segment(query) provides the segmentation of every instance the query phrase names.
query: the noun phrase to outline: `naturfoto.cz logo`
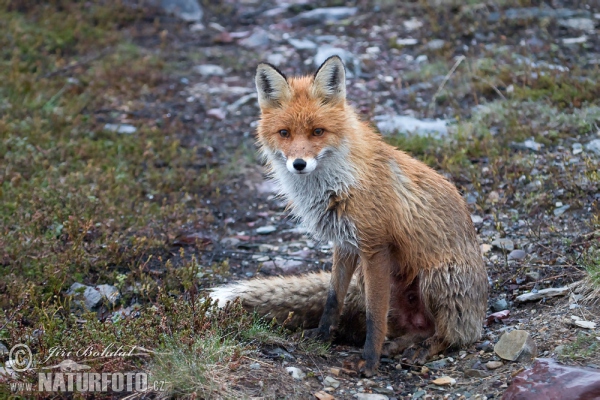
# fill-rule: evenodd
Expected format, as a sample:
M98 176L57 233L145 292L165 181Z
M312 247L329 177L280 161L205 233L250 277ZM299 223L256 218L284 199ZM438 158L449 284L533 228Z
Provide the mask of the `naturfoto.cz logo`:
M90 372L91 367L87 365L78 363L70 359L66 359L55 365L44 366L39 369L47 370L38 372L38 382L37 387L29 382L11 382L11 389L15 392L32 391L51 392L132 392L164 391L165 387L165 381L157 381L149 382L148 374L144 372L124 372L102 373ZM19 374L32 370L33 358L30 348L24 344L17 344L10 350L9 359L5 366L6 373L13 379L18 379ZM56 355L69 356L73 354L100 356L132 356L133 350L126 352L120 347L108 352L113 346L109 345L103 353L91 351L91 347L74 353L57 348L51 349L50 354L45 361Z

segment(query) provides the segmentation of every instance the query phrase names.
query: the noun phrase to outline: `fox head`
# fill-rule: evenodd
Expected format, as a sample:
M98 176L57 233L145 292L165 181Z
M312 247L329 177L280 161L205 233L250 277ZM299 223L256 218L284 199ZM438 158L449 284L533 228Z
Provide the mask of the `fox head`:
M258 126L258 140L263 152L271 163L284 164L290 174L309 174L320 168L320 164L325 163L327 158L342 146L348 120L346 98L345 69L340 57L334 56L327 59L319 68L313 76L296 77L288 78L274 66L264 63L258 65L255 81L258 93L258 99L261 112L261 119Z

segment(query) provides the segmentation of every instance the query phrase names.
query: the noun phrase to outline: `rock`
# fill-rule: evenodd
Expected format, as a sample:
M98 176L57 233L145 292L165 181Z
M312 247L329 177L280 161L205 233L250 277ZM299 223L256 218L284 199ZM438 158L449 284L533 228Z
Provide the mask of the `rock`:
M9 349L6 346L6 345L1 342L0 343L0 356L2 356L9 353Z
M314 64L316 68L320 67L325 60L332 56L336 55L340 57L344 62L348 69L347 73L348 77L356 76L360 75L361 68L359 60L350 52L344 49L330 46L331 45L323 45L318 48L316 55L314 57Z
M569 291L569 287L563 287L559 288L549 288L540 290L534 293L532 292L523 294L516 297L515 300L518 302L522 302L539 300L544 298L551 297L566 295Z
M104 125L104 130L114 132L121 134L132 134L136 132L137 128L129 124L116 124L108 123Z
M435 360L425 364L425 366L433 370L437 370L442 369L448 366L448 361L445 357L444 359Z
M306 374L300 369L296 367L287 367L286 370L295 380L299 380L299 381L303 380L306 376Z
M288 58L284 55L280 53L271 53L273 54L269 54L267 58L267 62L275 66L279 66L283 64Z
M197 0L161 0L160 3L161 7L168 13L172 13L185 21L192 22L200 22L203 16L203 11L199 4Z
M575 10L563 8L537 7L521 7L517 8L511 8L501 12L493 12L488 14L488 22L498 22L502 17L511 20L524 20L536 18L565 18L586 17L590 17L590 12L583 10Z
M492 247L491 245L487 244L481 244L480 249L481 247L482 254L484 255L490 251Z
M194 67L193 70L197 73L203 76L224 76L225 74L225 70L221 66L212 64L205 64L203 65L199 65Z
M563 19L558 21L559 25L565 27L578 30L585 31L589 33L593 33L595 28L593 19L588 18L571 18L567 19Z
M253 363L249 365L250 369L257 370L261 368L260 364L258 363Z
M106 284L102 284L97 286L96 285L96 289L100 294L101 296L113 305L120 299L120 295L119 291L116 287Z
M334 388L338 388L340 386L340 382L334 378L330 376L328 376L323 380L323 384L327 386L330 386Z
M84 285L80 283L73 283L66 295L72 295L76 298L82 295L83 297L83 304L87 310L92 310L98 306L102 300L102 296L100 292L91 287Z
M502 250L505 250L510 251L514 250L514 243L511 239L505 238L500 238L493 241L492 242L492 246L493 246Z
M358 393L353 396L359 400L389 400L389 397L385 395L381 394L371 393Z
M221 245L225 247L235 248L241 241L238 239L234 237L230 237L226 238L223 238L220 242Z
M577 155L583 152L583 147L581 143L574 143L572 146L572 153L573 155Z
M297 260L274 260L264 262L261 267L261 271L269 275L287 275L296 273L300 272L301 268L307 264L305 262Z
M313 50L317 48L317 44L309 40L305 39L296 39L290 38L289 40L288 38L288 43L298 50Z
M413 38L399 38L397 39L396 40L396 45L399 46L413 46L417 44L418 44L418 40Z
M586 329L595 329L596 325L594 322L584 320L577 316L573 315L571 317L573 325Z
M276 226L271 225L267 225L267 226L260 227L256 229L256 233L262 235L267 235L277 231L277 230Z
M560 216L566 212L570 207L570 205L565 205L555 208L553 212L555 216Z
M420 120L411 116L391 115L382 115L374 117L377 127L382 134L388 136L396 134L416 133L416 134L424 136L440 137L447 136L448 132L447 125L447 121L438 119L434 120Z
M494 347L494 352L501 358L505 360L525 362L530 361L537 356L537 347L533 339L527 331L521 330L512 330L514 331L504 333Z
M518 249L510 252L508 256L508 260L521 260L525 258L526 256L526 252L522 250Z
M207 115L214 118L218 120L223 120L225 119L227 115L225 111L219 108L214 108L207 111Z
M471 215L471 219L473 223L473 224L477 225L483 223L483 218L481 216L475 215Z
M535 271L530 271L532 272L527 272L525 275L528 281L530 281L534 282L539 281L540 277L540 273Z
M587 36L585 35L581 35L583 36L572 38L563 38L562 41L563 44L568 44L566 45L573 44L578 44L585 43L587 40Z
M488 376L488 373L485 371L477 369L468 369L464 371L464 377L467 378L484 378Z
M335 397L323 391L320 391L313 394L318 400L335 400Z
M482 351L487 352L491 352L493 351L493 347L490 341L489 340L485 340L485 341L481 343L476 345L476 349Z
M264 29L257 27L249 37L242 39L238 42L241 46L249 48L254 48L263 47L268 45L270 41L268 33Z
M504 364L500 361L488 361L485 365L488 369L493 370L497 369L503 366Z
M535 361L532 368L525 370L514 377L511 384L503 395L502 400L533 400L562 399L577 400L598 399L600 392L600 372L592 369L560 365L553 360L540 358Z
M555 347L554 352L557 355L562 355L564 353L565 347L564 345L560 345Z
M358 7L326 7L322 8L316 8L312 10L303 12L289 20L294 23L299 23L303 25L320 24L338 21L354 16L358 12Z
M508 308L508 304L506 299L504 298L500 299L498 299L491 305L491 309L495 312L506 310Z
M426 45L426 49L427 48L430 50L438 50L444 47L444 46L446 42L444 40L440 39L432 39L434 40L430 40Z
M443 376L432 381L433 384L440 386L448 386L456 384L456 379L453 378L448 376Z
M513 143L513 146L518 149L525 150L531 150L537 152L541 150L542 144L536 142L532 139L528 139L521 143Z
M404 28L408 31L412 31L417 30L423 26L423 22L413 17L413 18L403 21Z
M595 154L600 155L600 139L595 139L586 144L585 149L588 151L594 152Z

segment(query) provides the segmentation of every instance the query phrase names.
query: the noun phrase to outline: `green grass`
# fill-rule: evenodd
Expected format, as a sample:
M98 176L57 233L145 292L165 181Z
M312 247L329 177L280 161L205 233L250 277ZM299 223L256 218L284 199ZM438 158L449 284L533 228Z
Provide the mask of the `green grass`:
M576 340L566 345L560 357L560 358L565 359L585 359L590 357L596 354L600 347L600 341L598 341L594 335L579 334Z

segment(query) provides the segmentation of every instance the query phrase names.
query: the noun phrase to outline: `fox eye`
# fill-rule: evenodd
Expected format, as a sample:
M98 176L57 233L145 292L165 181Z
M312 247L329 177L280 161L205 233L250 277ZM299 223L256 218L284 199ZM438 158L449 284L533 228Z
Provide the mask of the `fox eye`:
M321 128L316 128L315 130L314 128L313 135L316 136L322 136L324 134L325 130Z
M279 131L280 136L284 138L286 138L290 136L289 131L284 129L283 129Z

